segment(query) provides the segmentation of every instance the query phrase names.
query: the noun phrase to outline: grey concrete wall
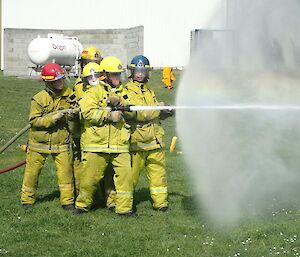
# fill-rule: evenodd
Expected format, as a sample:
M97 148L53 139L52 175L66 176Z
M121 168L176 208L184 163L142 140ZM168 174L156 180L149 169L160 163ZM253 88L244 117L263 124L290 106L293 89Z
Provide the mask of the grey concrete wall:
M4 29L4 75L26 76L33 74L31 67L35 65L30 60L27 54L27 49L30 42L39 35L47 39L48 33L64 34L64 36L73 37L77 37L83 46L83 47L96 46L104 57L110 55L118 57L122 62L125 67L135 55L143 54L144 48L144 30L143 26L139 26L125 29L106 29L84 30L54 30L32 29L18 29L10 28Z

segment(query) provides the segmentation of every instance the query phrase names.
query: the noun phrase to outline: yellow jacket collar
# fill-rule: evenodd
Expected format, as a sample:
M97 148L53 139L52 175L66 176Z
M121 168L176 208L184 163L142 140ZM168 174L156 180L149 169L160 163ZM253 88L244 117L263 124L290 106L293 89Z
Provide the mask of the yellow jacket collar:
M69 92L70 94L69 90L70 90L68 86L64 86L64 87L61 94L59 95L56 94L50 87L46 86L45 88L46 92L48 92L50 96L55 97L69 96Z
M121 84L117 87L116 88L110 87L112 86L107 83L100 81L100 85L104 85L102 86L106 87L106 89L107 91L118 92L122 91L124 88L125 87Z
M143 91L150 90L151 90L151 88L148 83L149 82L143 83L137 81L133 81L133 80L131 81L132 83L135 87L131 88L133 91L138 92L141 90Z

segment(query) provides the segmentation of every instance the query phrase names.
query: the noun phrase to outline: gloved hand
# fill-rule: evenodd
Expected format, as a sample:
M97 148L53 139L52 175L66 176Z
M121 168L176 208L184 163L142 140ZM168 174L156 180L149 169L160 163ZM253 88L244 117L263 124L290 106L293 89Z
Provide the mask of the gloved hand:
M120 97L115 95L111 96L110 95L107 101L107 104L112 107L113 107L117 106L120 102Z
M160 113L160 118L161 120L165 120L165 119L174 115L175 111L172 109L164 109L166 110L161 110ZM159 106L167 106L169 105L163 102L159 102Z
M80 119L79 118L79 114L78 113L70 112L68 113L67 114L67 119L71 121L76 120Z
M169 117L173 116L175 113L175 111L173 110L161 110L160 112L160 116L159 116L161 120L164 120L168 118Z
M56 113L52 115L52 120L53 118L54 122L56 122L60 120L64 117L64 113L60 112L59 112L57 113Z
M79 118L79 111L77 110L78 108L74 109L70 109L66 114L66 118L70 121L78 120Z
M108 116L108 120L113 122L116 123L120 121L122 117L122 111L112 111L110 112L109 112Z

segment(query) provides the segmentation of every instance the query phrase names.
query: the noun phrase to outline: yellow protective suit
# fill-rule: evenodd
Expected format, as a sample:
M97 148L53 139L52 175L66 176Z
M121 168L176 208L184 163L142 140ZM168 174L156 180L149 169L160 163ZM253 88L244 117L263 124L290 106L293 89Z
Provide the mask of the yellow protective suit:
M172 67L164 67L163 70L163 77L162 81L165 85L165 87L169 89L173 89L173 84L172 86L173 81L177 80L176 79L173 73L173 71Z
M80 176L83 170L82 156L81 152L80 142L81 132L83 129L82 119L79 117L75 120L72 134L73 140L72 146L73 158L73 169L75 180L76 195L80 194L79 193L80 183ZM114 208L115 204L114 200L116 194L113 179L114 172L110 164L100 184L100 187L95 196L95 200L99 200L105 197L106 206L109 208ZM93 86L83 83L82 78L77 78L73 89L73 93L76 104L79 108L79 101L83 98L84 94Z
M79 195L76 201L76 208L88 211L92 204L94 194L99 184L99 182L103 177L108 165L111 164L115 172L114 179L116 191L115 204L115 212L119 214L124 214L132 211L133 193L132 174L130 162L129 147L130 128L123 118L118 122L114 123L108 120L109 111L100 109L107 106L107 101L110 95L118 95L126 105L128 100L128 96L127 92L121 84L115 91L107 84L101 82L101 84L91 88L85 95L83 99L79 101L84 121L84 127L81 139L81 145L83 153L83 162L84 168L81 176L80 189Z
M73 169L75 180L75 184L76 194L77 196L79 192L80 180L80 173L81 175L83 169L83 165L81 159L82 158L81 153L80 141L81 133L83 125L81 121L79 114L78 117L73 121L72 136L73 141L72 144L72 149ZM91 86L83 83L82 78L80 78L80 77L76 79L75 84L73 90L73 94L72 96L76 106L79 106L79 101L81 100L85 93Z
M161 126L159 116L161 111L137 111L134 119L129 120L131 127L130 149L132 161L133 179L134 188L136 187L140 175L144 168L146 168L150 189L150 193L154 209L160 209L168 206L168 202L167 183L165 165L165 155L163 139L164 131ZM136 105L157 106L158 102L154 92L147 83L142 83L131 80L126 86L128 90L131 104Z
M45 160L48 155L52 155L55 162L60 193L60 200L62 205L74 204L74 193L73 176L69 149L70 143L70 139L67 120L64 118L58 121L55 121L50 113L62 109L70 108L69 95L70 97L72 91L66 86L60 96L58 96L47 87L32 98L29 118L31 126L28 143L28 150L26 158L26 165L23 182L21 196L21 204L34 204L36 197L36 193L39 175L44 164Z

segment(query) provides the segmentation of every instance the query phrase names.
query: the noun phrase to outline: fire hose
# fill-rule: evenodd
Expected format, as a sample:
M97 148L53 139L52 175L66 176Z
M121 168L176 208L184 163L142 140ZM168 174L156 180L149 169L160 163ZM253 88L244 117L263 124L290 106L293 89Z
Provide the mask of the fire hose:
M193 110L197 109L198 110L224 111L229 110L243 110L266 111L275 111L279 110L284 111L300 111L300 106L280 105L258 105L254 104L252 105L210 105L188 106L133 106L135 105L130 106L126 106L118 105L114 106L100 107L101 110L114 111L120 110L124 112L125 111L139 111L164 110L171 113L171 111L180 110L189 110L189 109ZM0 149L0 154L31 127L30 123L21 130L10 140ZM16 164L1 170L0 169L0 174L4 173L19 167L25 164L27 162L23 161ZM48 114L53 114L58 112L69 113L77 113L81 110L78 108L74 109L69 109L61 110L54 112ZM173 150L177 138L175 137L171 145L170 150L174 151Z
M2 147L1 148L0 150L0 154L3 152L12 144L27 131L31 126L29 123L28 125L27 125L23 128L12 138Z
M31 124L28 124L23 128L0 149L0 154L3 152L28 130L31 126ZM26 164L26 160L24 160L8 167L4 168L0 170L0 174L2 174L10 171L22 166L22 165ZM66 109L57 111L50 113L49 114L61 113L68 114L77 113L81 110L78 108L74 108L76 109ZM21 146L22 150L26 152L26 147Z
M182 109L182 107L172 106L122 106L119 105L115 106L110 106L101 108L99 109L111 111L120 110L124 112L125 111L134 111L155 110L166 110L170 111L176 109ZM30 123L23 128L12 138L2 147L0 149L0 154L3 152L28 130L30 129L31 125ZM2 174L10 171L22 166L22 165L27 164L25 160L22 161L17 163L13 165L0 170L0 174ZM48 114L48 115L52 115L59 112L62 113L77 113L81 110L78 108L74 108L76 109L68 109L56 111Z
M13 165L0 170L0 174L2 174L8 172L24 165L25 163L26 165L26 160L24 160L22 161L17 163Z
M28 124L23 128L0 149L0 155L3 152L12 144L28 130L31 126L31 124ZM52 112L46 115L52 115L58 113L70 114L71 113L77 113L81 110L78 108L74 108L76 109L68 109L60 110L53 112Z

